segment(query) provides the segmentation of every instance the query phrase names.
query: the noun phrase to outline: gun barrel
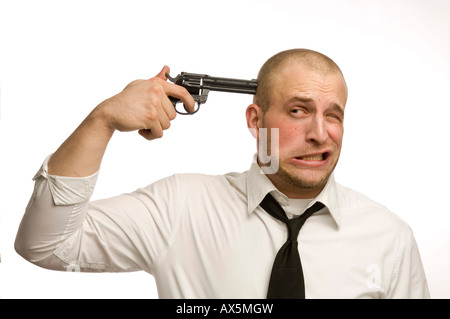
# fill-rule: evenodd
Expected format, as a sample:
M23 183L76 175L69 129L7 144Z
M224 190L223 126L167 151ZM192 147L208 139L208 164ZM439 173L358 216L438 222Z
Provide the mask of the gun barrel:
M255 94L257 86L257 80L246 80L225 78L211 77L207 77L203 79L203 88L205 88L213 91L217 91L237 93Z

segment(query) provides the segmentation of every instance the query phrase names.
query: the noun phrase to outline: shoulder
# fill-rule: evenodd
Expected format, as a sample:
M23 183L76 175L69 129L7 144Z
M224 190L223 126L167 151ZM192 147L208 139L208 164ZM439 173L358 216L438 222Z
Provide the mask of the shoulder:
M338 194L338 199L341 212L344 219L354 219L364 221L364 223L370 224L374 227L385 228L394 228L398 230L402 230L407 233L412 232L409 226L405 221L383 204L358 191L340 184L337 184Z
M175 191L181 196L194 193L198 194L199 193L224 192L233 187L233 184L229 181L228 176L230 174L222 175L212 175L196 173L180 173L178 174L174 174L163 178L156 181L144 188L145 189L154 191L156 190L163 191L163 190L172 192Z
M217 186L226 183L225 175L212 175L196 173L181 173L179 174L175 174L167 178L168 181L173 180L177 182L180 187L190 188L191 187L195 187L196 190L204 188L208 189L212 186Z
M377 208L381 210L387 210L386 206L379 202L374 200L365 194L354 189L343 185L338 183L335 184L337 188L339 196L339 203L342 209L360 209L366 207L372 207Z

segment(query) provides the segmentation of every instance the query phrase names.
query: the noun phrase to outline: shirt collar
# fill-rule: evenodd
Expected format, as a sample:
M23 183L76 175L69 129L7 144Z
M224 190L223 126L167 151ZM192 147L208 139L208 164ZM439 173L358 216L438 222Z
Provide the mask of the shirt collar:
M279 191L261 169L254 158L252 165L248 173L247 181L248 203L248 215L252 214L264 198L269 192L274 196L276 200L280 202L288 200L287 196ZM341 216L338 200L337 187L333 174L331 174L324 188L315 199L311 201L307 208L311 206L318 201L324 204L337 225L339 228L340 224Z

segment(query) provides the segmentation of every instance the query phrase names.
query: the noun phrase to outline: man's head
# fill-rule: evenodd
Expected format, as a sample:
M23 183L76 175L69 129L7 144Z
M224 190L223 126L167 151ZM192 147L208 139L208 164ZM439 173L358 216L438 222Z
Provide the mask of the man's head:
M269 136L267 150L271 150L270 139L271 128L279 128L279 144L278 155L279 168L275 173L267 175L278 189L291 198L313 198L322 190L338 161L342 144L344 111L347 98L347 88L344 78L340 69L331 59L320 53L311 50L301 49L295 49L278 53L267 61L262 67L258 76L258 87L254 99L254 103L247 108L247 120L249 128L254 129L259 143L259 128L267 128Z

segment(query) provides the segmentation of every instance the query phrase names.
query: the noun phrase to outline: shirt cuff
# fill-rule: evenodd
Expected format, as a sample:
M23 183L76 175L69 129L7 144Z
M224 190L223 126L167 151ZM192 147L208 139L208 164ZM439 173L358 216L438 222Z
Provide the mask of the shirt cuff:
M74 205L89 200L93 193L96 183L99 171L89 176L83 177L69 177L52 175L48 174L48 162L52 155L52 154L46 157L38 172L33 176L33 181L40 182L41 179L38 177L42 177L48 181L51 194L55 205Z

